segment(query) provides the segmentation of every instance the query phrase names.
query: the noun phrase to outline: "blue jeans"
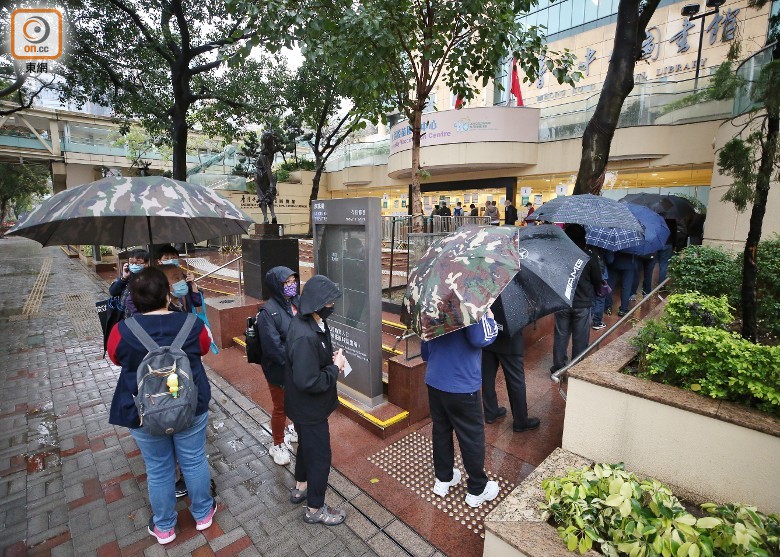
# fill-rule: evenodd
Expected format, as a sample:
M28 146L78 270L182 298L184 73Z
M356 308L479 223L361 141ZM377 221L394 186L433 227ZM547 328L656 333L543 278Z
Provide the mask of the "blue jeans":
M155 524L159 530L168 531L176 526L175 466L177 459L186 484L191 502L190 511L196 521L205 518L210 512L213 502L210 492L210 473L206 455L206 427L208 423L208 411L196 416L192 426L188 429L172 436L157 436L146 433L140 428L130 430L141 452L147 471L148 492Z
M673 254L673 245L666 245L663 249L657 252L657 256L659 263L659 283L664 281L667 277L667 270L669 261Z
M621 292L621 301L619 311L627 312L629 308L629 299L632 293L631 289L634 277L634 268L626 270L620 269L610 269L608 281L609 286L614 290L618 282L618 278L620 278ZM606 299L606 307L611 309L613 305L613 298L611 293Z

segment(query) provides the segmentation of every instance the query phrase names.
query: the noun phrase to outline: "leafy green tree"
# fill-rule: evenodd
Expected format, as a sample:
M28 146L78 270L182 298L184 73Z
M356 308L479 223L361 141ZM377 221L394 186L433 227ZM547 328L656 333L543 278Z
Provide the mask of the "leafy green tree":
M260 151L260 142L256 131L251 131L246 134L237 154L238 163L234 168L232 173L239 176L248 177L254 176L256 167L256 161Z
M0 163L0 223L5 222L9 210L12 206L16 206L16 216L23 211L26 205L32 202L34 196L42 196L49 193L48 181L49 177L49 167L42 165L32 164Z
M618 124L624 101L634 87L634 76L636 63L642 57L642 43L646 36L647 26L658 5L660 0L620 0L618 8L614 45L603 87L595 110L583 134L581 160L574 190L574 195L589 193L598 194L603 184L613 136Z
M66 0L64 4L69 25L68 43L63 63L65 83L61 96L80 102L91 101L111 107L120 116L138 119L151 136L165 135L172 146L173 178L186 179L186 155L189 130L196 124L198 114L204 118L199 122L208 132L218 116L228 132L236 127L229 117L264 104L263 88L257 85L264 77L268 62L251 60L228 67L227 61L247 57L251 47L248 39L273 41L284 35L272 26L277 5L274 0L266 2L250 14L245 11L230 14L221 0Z
M322 66L306 60L298 70L296 76L290 83L286 96L294 116L308 130L302 136L311 148L315 159L314 173L310 198L310 204L318 198L321 177L325 169L326 163L336 150L341 145L357 130L365 127L364 115L358 106L348 100L343 92L346 88L344 83Z
M112 143L113 146L124 147L127 151L127 157L131 162L131 168L138 168L140 176L149 176L149 169L152 164L148 157L154 154L158 154L164 163L171 159L171 150L170 145L165 142L164 138L150 136L143 127L133 125L125 132L118 136Z
M733 203L739 212L744 212L748 205L752 205L748 235L745 244L742 261L741 307L742 319L742 337L755 342L758 336L757 317L757 304L758 250L771 182L780 180L780 148L778 141L780 126L780 46L779 35L770 33L770 45L771 59L762 69L757 81L752 84L751 93L752 107L744 121L742 132L727 142L718 154L720 173L730 177L733 181L722 199ZM766 2L755 2L754 7L759 8Z
M464 0L457 2L446 0L364 0L358 3L345 0L336 0L325 5L304 3L298 36L304 43L303 51L308 59L330 70L333 80L344 84L343 95L351 100L361 113L368 114L374 122L383 119L387 113L398 111L409 119L412 138L411 166L412 194L411 198L416 230L422 227L422 206L420 192L420 179L428 174L420 165L420 142L424 129L424 111L434 87L442 81L456 94L465 100L474 99L479 89L474 79L484 86L497 72L508 53L512 53L528 76L536 77L540 59L560 83L572 83L578 74L572 74L573 56L567 50L562 53L548 51L540 28L522 29L515 16L537 4L537 0ZM251 2L251 0L231 0L235 2Z

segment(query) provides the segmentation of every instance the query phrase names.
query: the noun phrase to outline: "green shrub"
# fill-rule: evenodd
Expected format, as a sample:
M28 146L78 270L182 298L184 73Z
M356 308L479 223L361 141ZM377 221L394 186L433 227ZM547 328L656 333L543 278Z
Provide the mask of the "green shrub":
M770 334L776 337L780 336L780 237L776 234L769 239L759 242L756 255L758 264L757 277L757 318L759 330ZM740 253L737 260L738 269L742 269L744 254ZM742 288L740 283L738 288Z
M300 158L296 161L292 159L281 164L280 163L279 169L288 171L289 172L300 170L312 171L316 170L316 165L315 161L307 159Z
M626 472L623 465L596 464L593 468L587 467L569 471L566 476L545 479L542 483L547 503L541 507L551 514L568 549L584 554L597 543L602 554L612 557L627 556L723 557L780 556L780 518L776 515L765 516L753 507L738 504L718 505L710 503L700 506L707 516L698 519L689 513L668 487L654 480L639 481L634 474Z
M274 172L276 173L275 174L278 182L288 182L291 176L290 171L281 168Z
M106 256L113 255L113 252L110 246L100 246L100 252L101 256ZM86 246L82 246L82 253L87 257L93 257L93 246L88 245Z
M741 269L738 265L733 255L721 249L705 246L688 246L670 260L668 272L672 280L673 290L677 292L697 292L711 296L727 295L731 305L737 305L740 297L741 279Z
M726 297L715 298L692 293L670 295L664 315L657 321L650 321L632 341L639 350L639 376L697 392L713 398L727 400L758 408L768 413L780 416L780 346L767 346L753 343L728 330L732 319Z

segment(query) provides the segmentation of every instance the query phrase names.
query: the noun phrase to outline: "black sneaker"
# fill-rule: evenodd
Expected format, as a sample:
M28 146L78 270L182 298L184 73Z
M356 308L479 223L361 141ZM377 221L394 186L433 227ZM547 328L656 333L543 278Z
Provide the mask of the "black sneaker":
M612 315L612 308L606 308L604 312L607 315Z
M485 422L488 424L492 424L498 420L503 418L505 417L507 413L507 409L504 407L500 407L497 412L496 416L495 416L491 418L485 417Z
M592 329L597 330L598 330L602 329L606 327L606 324L603 322L594 322L592 325Z
M180 478L175 485L175 492L176 498L181 498L187 496L188 492L184 479Z
M621 309L621 311L620 309L617 314L620 318L621 317L625 316L628 312Z

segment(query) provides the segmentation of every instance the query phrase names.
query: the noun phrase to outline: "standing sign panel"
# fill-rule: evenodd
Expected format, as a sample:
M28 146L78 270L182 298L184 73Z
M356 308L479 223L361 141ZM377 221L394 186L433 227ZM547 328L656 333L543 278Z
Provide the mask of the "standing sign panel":
M312 206L315 272L326 276L336 283L343 296L336 302L334 313L328 318L334 349L342 348L352 369L351 373L340 381L340 390L371 407L383 402L381 335L381 210L379 198L351 198L315 201Z

